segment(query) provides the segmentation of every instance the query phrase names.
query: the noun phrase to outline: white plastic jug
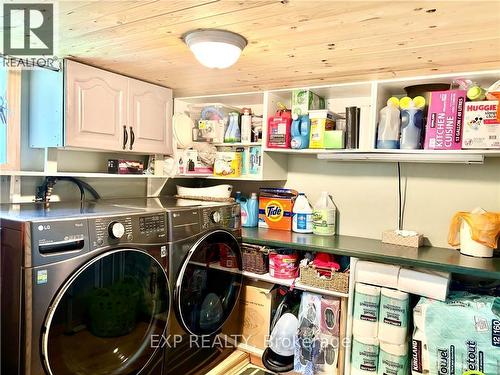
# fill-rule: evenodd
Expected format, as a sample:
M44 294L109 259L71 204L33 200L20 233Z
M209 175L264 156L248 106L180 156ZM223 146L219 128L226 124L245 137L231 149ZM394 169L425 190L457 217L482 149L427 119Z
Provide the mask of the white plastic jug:
M313 233L320 235L334 235L336 231L336 207L328 193L329 192L324 191L314 206L313 215Z
M387 102L387 106L381 109L379 118L377 140L377 149L399 149L400 131L401 123L399 106L397 98L390 98Z
M293 207L293 211L292 230L298 233L313 233L312 222L312 217L313 211L309 202L307 198L304 193L300 193L296 200Z

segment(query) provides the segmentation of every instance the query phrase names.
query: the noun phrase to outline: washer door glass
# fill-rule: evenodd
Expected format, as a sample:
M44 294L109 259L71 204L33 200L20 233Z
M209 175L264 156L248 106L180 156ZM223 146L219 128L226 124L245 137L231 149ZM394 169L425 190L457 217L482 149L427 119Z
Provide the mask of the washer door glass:
M46 321L46 330L42 340L42 351L45 363L50 373L54 375L81 374L103 375L108 374L137 374L147 363L159 346L151 344L158 343L165 331L168 322L169 302L169 288L166 273L156 259L142 251L130 249L121 249L106 253L90 261L76 272L63 287L55 299Z
M177 278L176 291L176 313L179 321L185 330L190 334L200 336L217 334L237 303L242 282L241 263L241 248L235 237L228 232L220 230L208 234L195 244L188 254Z

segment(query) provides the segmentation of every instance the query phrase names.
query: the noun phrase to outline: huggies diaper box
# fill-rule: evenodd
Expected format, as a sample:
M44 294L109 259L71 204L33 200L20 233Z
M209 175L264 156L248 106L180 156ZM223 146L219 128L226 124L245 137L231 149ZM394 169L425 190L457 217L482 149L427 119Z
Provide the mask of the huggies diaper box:
M261 188L259 194L259 217L258 226L262 228L287 230L291 230L292 226L292 212L294 203L298 193L292 189L270 188Z
M440 91L432 92L429 106L426 129L424 148L438 150L458 150L462 148L462 130L465 100L466 94L466 90L449 90L447 91Z
M487 148L500 149L500 124L497 119L496 115L499 102L493 101L477 101L465 103L463 134L463 140L462 145L464 149L483 149Z

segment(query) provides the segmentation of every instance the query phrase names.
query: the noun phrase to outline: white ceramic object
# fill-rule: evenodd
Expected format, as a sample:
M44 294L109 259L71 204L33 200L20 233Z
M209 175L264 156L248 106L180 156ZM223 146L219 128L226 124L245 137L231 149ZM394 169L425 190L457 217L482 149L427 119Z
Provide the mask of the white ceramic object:
M175 113L172 118L173 133L177 143L177 147L183 149L191 148L193 144L192 134L192 130L194 126L193 120L189 116L184 113Z

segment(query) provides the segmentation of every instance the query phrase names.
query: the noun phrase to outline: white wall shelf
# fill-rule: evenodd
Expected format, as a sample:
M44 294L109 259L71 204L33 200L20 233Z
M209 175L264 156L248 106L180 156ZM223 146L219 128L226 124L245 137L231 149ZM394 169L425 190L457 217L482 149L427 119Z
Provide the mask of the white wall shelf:
M484 154L460 153L441 153L437 152L431 153L383 153L373 152L365 153L361 152L359 153L328 153L318 154L317 158L321 160L332 161L345 161L368 162L393 162L416 163L431 163L454 164L484 164Z
M144 178L166 179L171 178L168 176L161 176L142 174L111 174L105 173L83 172L54 172L32 171L1 171L0 175L5 176L17 176L46 177L65 177L88 178Z

